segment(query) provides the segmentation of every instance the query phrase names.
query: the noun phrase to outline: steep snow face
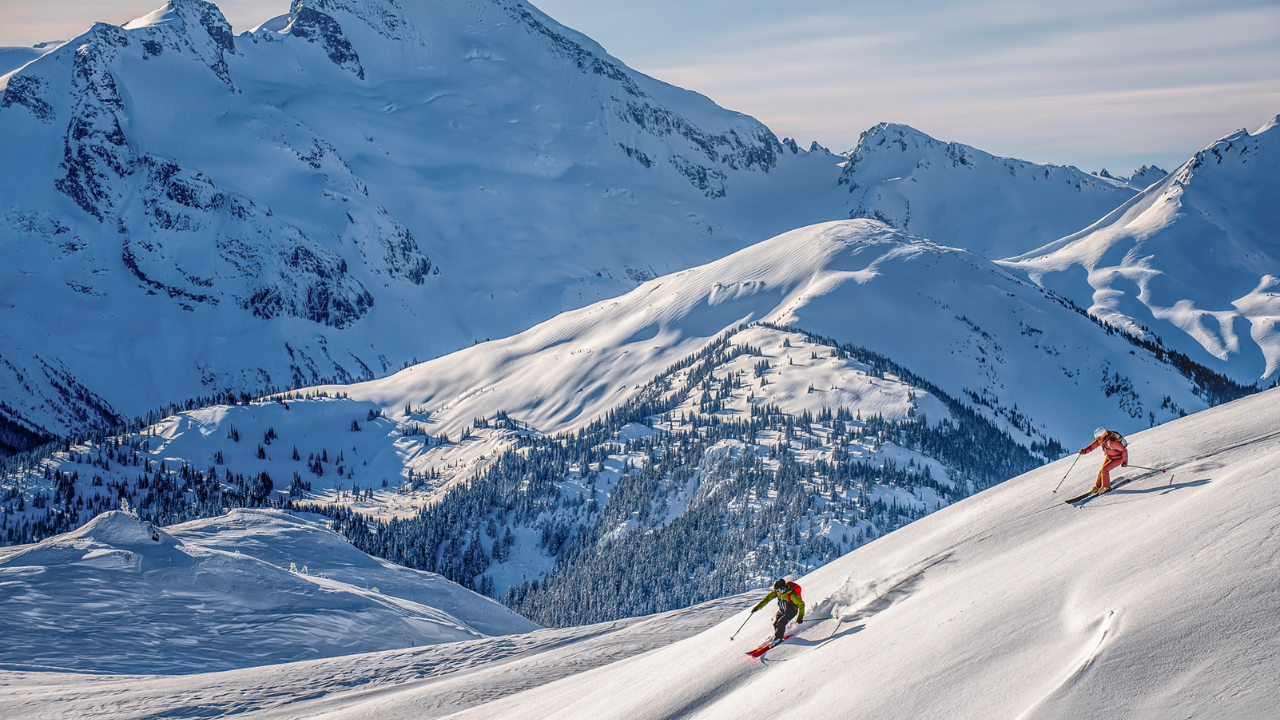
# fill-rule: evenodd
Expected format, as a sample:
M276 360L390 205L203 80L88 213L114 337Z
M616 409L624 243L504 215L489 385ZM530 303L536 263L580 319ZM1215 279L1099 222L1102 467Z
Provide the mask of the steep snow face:
M270 511L235 510L226 516L160 529L120 510L104 514L79 529L35 545L6 548L0 556L0 574L5 580L0 603L8 617L24 617L24 622L7 626L0 653L3 662L109 672L185 674L525 632L537 627L503 607L432 574L418 572L369 558L320 524Z
M42 42L30 47L0 47L0 76L10 73L37 58L57 48L63 41L52 41L50 42Z
M1171 346L1246 383L1274 378L1280 367L1280 207L1276 201L1280 170L1280 133L1275 120L1253 133L1241 130L1212 144L1161 181L1088 228L1003 264L1074 300L1105 321L1138 334L1162 336Z
M961 717L1085 718L1195 716L1270 717L1279 685L1273 670L1280 620L1273 610L1280 564L1269 540L1280 528L1273 478L1280 467L1275 441L1280 435L1280 396L1274 391L1138 434L1130 442L1131 458L1170 472L1128 470L1132 483L1080 508L1068 507L1049 492L1067 469L1067 459L1025 475L911 525L800 579L810 618L834 618L797 628L797 635L756 663L741 654L769 633L768 613L741 614L700 635L660 651L478 708L464 717L565 717L676 717L698 713L713 717L753 717L785 698L784 717ZM396 700L380 699L373 704L345 707L349 717L370 712L397 718ZM1088 471L1075 470L1068 488L1088 484ZM747 625L736 643L728 638L744 619Z
M839 182L850 193L849 218L873 218L944 245L960 247L993 259L1022 253L1095 221L1133 196L1135 190L1122 180L1091 175L1078 169L997 157L960 143L939 141L905 125L883 123L863 133L856 147L849 152Z
M396 651L181 679L92 677L38 672L11 673L4 701L24 715L73 716L115 701L131 718L189 714L212 703L247 716L535 718L759 717L763 707L784 718L994 717L1102 719L1120 717L1272 717L1279 685L1273 670L1280 620L1273 608L1280 568L1272 541L1280 526L1273 476L1280 471L1280 404L1275 390L1130 436L1131 459L1169 471L1121 470L1131 482L1076 509L1059 498L1090 483L1093 468L1076 467L1057 496L1050 493L1072 462L1064 459L977 495L872 543L796 581L803 587L808 622L758 662L743 655L769 634L770 608L750 616L746 609L765 592L729 600L739 611L706 631L635 657L610 657L604 642L565 642L569 633L628 643L627 623L537 633L501 641L475 641L432 650L430 664L421 651ZM629 626L649 635L680 624L683 612Z

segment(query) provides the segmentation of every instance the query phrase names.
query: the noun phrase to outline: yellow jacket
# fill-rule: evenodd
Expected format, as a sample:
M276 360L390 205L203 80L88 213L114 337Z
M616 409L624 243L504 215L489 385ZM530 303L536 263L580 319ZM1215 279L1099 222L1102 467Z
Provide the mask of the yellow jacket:
M786 590L780 592L776 589L769 592L757 605L752 608L752 613L762 608L771 600L777 598L781 607L785 603L794 604L798 609L797 622L802 623L805 611L805 605L800 593L801 587L794 583L788 581Z

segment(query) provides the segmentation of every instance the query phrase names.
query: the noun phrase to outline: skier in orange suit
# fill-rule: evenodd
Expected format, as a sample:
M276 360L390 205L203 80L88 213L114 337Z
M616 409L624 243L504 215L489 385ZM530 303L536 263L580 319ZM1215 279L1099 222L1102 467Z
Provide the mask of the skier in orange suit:
M1122 436L1118 433L1100 427L1095 430L1095 440L1087 447L1079 451L1081 455L1086 454L1101 446L1107 458L1099 473L1093 490L1101 494L1111 490L1110 471L1118 466L1123 467L1127 466L1128 455L1127 448Z

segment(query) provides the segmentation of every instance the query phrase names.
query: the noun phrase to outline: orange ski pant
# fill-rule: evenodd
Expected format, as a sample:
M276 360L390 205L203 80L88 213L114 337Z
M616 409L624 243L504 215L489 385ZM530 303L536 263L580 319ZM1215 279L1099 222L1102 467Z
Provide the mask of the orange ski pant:
M1095 487L1102 487L1110 490L1110 471L1122 464L1122 459L1118 457L1114 458L1108 457L1107 461L1103 465L1098 475Z

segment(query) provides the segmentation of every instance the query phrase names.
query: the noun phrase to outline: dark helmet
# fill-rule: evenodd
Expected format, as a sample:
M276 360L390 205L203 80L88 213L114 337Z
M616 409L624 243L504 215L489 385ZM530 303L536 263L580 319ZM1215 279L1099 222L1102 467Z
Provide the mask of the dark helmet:
M780 591L785 591L788 587L788 582L784 579L778 579L773 585L773 589Z

